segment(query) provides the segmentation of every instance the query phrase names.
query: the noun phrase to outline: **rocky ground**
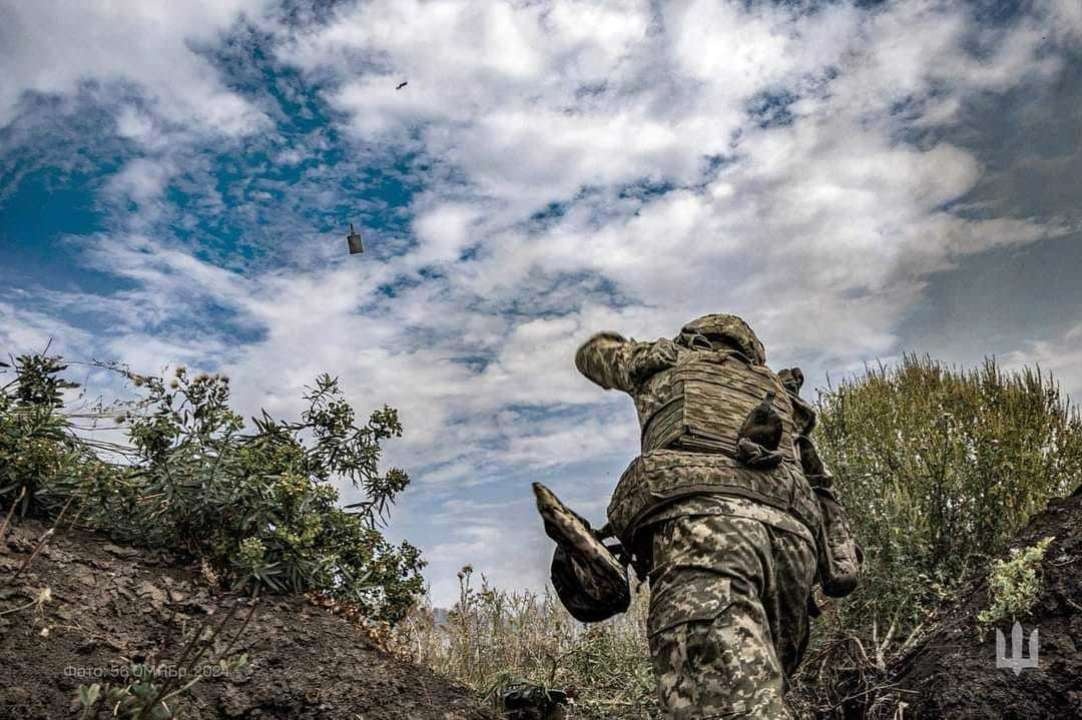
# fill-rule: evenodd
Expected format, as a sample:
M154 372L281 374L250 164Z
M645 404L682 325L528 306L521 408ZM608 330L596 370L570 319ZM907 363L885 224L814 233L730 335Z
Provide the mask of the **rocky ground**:
M140 697L169 696L167 703L182 718L200 720L215 718L343 718L351 720L490 720L497 716L477 704L465 690L419 667L404 663L379 650L375 641L352 620L301 597L268 597L253 605L243 598L212 590L200 569L178 566L173 559L111 544L106 538L78 531L59 530L16 579L46 528L33 522L10 528L6 542L0 544L0 720L79 717L112 718L113 704L106 708L107 682L117 691L112 702L123 702L118 717L138 717ZM158 667L153 689L145 689L131 675L132 664ZM98 703L86 716L76 697L95 684L102 686ZM235 667L244 653L247 663Z

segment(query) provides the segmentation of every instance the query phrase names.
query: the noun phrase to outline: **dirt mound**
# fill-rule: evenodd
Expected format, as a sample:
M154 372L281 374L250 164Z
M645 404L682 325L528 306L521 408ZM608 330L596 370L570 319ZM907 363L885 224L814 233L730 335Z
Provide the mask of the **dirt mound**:
M1046 537L1054 537L1042 561L1043 589L1029 616L1019 619L1027 637L1032 629L1039 628L1039 667L1021 670L1017 675L1011 668L997 668L995 628L981 628L975 617L989 605L987 578L977 578L969 583L954 602L941 610L928 637L891 668L893 680L898 683L901 699L908 704L904 718L925 718L1029 720L1082 717L1082 526L1082 495L1078 491L1071 497L1051 501L1048 508L1033 519L1011 546L1026 549ZM1006 639L1006 654L1013 655L1010 621L999 624Z
M214 718L347 718L351 720L491 720L497 716L475 703L467 690L381 652L357 624L302 597L268 597L254 605L227 593L213 592L194 569L180 567L169 558L117 546L96 535L74 531L54 535L16 581L11 579L30 555L45 528L30 522L14 529L0 550L0 719L81 717L76 694L94 683L133 688L122 699L135 704L142 689L130 670L133 664L156 668L154 691L164 696L199 678L195 684L166 701L184 718L195 720ZM218 660L233 661L246 652L247 664L222 666ZM112 716L102 696L96 717Z

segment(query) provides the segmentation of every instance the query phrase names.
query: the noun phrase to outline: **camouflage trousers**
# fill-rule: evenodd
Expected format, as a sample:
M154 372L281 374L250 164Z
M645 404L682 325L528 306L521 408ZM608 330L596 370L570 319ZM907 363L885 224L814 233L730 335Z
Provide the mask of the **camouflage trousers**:
M719 514L674 516L654 525L652 535L651 601L648 622L650 646L662 709L671 720L701 720L726 718L787 719L792 717L783 700L788 676L795 670L805 649L809 632L807 601L816 574L816 555L813 537L801 524L795 533L753 517Z

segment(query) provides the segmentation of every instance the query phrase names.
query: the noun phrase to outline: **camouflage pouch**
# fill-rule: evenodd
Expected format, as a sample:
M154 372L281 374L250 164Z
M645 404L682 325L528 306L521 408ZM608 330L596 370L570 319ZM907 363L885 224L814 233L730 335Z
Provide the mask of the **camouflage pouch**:
M822 515L822 530L818 544L818 563L821 585L824 594L830 597L843 597L851 593L856 588L863 559L863 552L852 536L847 513L830 487L819 486L814 488Z
M539 513L543 520L546 533L557 543L551 566L551 581L562 603L572 616L583 622L597 622L626 611L630 603L630 589L626 567L607 545L603 544L588 522L561 502L549 489L540 483L534 483L533 487Z

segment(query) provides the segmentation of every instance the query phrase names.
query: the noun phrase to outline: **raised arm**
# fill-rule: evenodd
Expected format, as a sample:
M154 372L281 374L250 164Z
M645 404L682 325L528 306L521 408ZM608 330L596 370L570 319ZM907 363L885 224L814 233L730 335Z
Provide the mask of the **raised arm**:
M640 342L629 340L614 332L602 332L593 336L578 349L575 358L576 367L587 378L605 389L617 389L632 394L639 384L653 374L676 363L677 348L671 340L663 339L653 342Z

